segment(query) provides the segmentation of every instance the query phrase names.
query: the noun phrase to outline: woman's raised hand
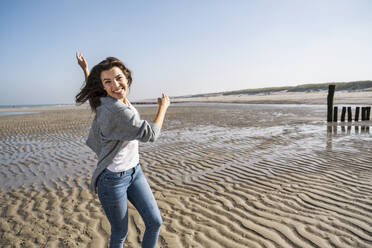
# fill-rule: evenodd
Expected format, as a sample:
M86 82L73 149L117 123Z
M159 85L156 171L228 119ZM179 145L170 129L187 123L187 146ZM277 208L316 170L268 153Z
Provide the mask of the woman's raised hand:
M80 52L80 55L77 51L76 54L77 61L80 66L84 71L87 70L88 70L88 64L86 60L82 54Z
M164 121L165 115L170 104L170 100L168 96L166 94L162 93L162 97L157 99L159 107L158 108L158 112L155 118L154 123L156 123L161 129Z
M82 54L77 52L76 53L76 58L78 63L82 69L84 73L85 77L86 81L89 75L88 64L86 60Z
M158 103L159 107L161 107L168 108L170 104L170 100L168 96L164 93L162 93L162 97L160 98L158 98Z

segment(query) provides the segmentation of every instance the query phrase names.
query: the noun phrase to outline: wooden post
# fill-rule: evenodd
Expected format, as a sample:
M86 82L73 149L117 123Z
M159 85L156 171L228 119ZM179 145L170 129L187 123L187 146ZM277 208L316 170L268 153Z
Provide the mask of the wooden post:
M344 107L346 106L342 107L341 120L341 122L344 122L345 121L346 107Z
M365 112L365 107L362 107L361 110L361 120L364 121L366 120L366 112L365 114L366 110Z
M332 130L333 130L331 125L327 126L327 133L329 136L332 132Z
M371 107L366 107L366 120L370 120L370 117Z
M336 106L334 107L333 116L333 122L337 122L338 118L338 107Z
M355 117L354 120L357 121L359 120L359 117L360 107L356 107Z
M348 116L348 122L351 122L352 120L352 112L351 107L349 107L347 108Z
M333 109L334 95L335 89L335 85L329 85L328 95L327 100L327 122L332 122Z

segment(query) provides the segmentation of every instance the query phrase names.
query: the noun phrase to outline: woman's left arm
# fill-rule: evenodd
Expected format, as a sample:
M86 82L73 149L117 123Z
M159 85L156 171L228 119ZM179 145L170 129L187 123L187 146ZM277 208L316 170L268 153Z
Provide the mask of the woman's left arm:
M111 105L109 108L103 108L99 116L98 121L100 125L102 138L105 140L138 140L142 142L154 142L158 137L160 133L160 126L155 123L150 123L145 120L141 120L138 114L135 114L135 112L123 104L122 108L116 105L113 109Z

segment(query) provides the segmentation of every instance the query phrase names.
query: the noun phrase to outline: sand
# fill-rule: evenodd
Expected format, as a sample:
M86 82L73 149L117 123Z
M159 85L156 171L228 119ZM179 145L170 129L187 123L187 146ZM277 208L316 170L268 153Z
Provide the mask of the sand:
M372 247L372 163L370 122L356 123L346 127L340 124L331 126L331 133L325 121L326 109L325 105L271 105L191 103L187 104L174 104L169 109L160 139L154 143L140 143L140 159L142 167L157 200L163 220L157 247ZM94 155L84 144L93 115L86 106L47 109L35 114L7 116L0 116L0 247L107 247L110 229L97 197L88 191L90 176L94 168L96 159ZM125 247L140 247L140 241L144 231L144 224L135 209L130 205L129 233ZM137 106L142 118L152 120L156 111L153 106Z

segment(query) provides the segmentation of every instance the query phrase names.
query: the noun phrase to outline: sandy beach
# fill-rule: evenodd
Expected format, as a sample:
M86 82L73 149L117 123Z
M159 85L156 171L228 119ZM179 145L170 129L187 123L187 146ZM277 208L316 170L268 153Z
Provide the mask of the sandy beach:
M229 247L233 248L296 247L372 247L372 160L370 127L372 122L354 123L346 127L340 124L333 125L330 133L326 120L326 92L313 95L267 96L240 102L261 103L299 103L316 105L198 103L174 104L169 108L161 136L157 143L140 143L140 162L158 203L163 220L158 247ZM87 105L78 107L72 106L22 109L39 113L19 115L0 116L0 247L106 247L109 239L110 227L101 207L97 196L90 193L87 186L97 158L84 144L93 116ZM140 247L140 241L144 231L144 225L136 210L130 205L129 232L125 247ZM372 104L372 92L366 92L353 100L354 95L342 95L336 92L335 103ZM143 119L153 120L156 110L156 106L136 106ZM217 99L203 99L212 102Z

